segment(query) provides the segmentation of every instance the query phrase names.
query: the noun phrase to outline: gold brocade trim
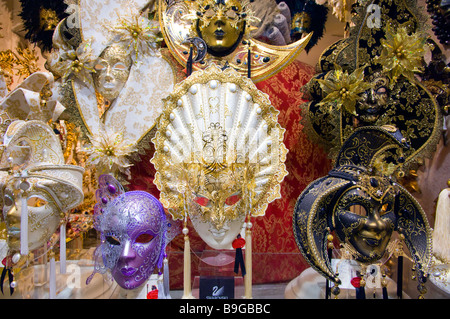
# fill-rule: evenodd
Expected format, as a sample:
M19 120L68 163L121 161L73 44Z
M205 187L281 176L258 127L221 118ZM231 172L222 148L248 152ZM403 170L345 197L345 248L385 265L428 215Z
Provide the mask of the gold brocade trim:
M141 157L139 155L145 154L147 150L149 150L151 146L150 144L156 133L158 119L153 124L136 142L136 146L137 152L130 153L130 159L135 162L141 161ZM181 67L173 57L168 49L162 48L160 50L162 58L168 63L171 68L173 72L173 77L174 83L178 83L184 80L186 75L182 71ZM130 182L121 181L127 184Z
M417 200L400 184L395 184L401 191L404 196L411 202L415 209L413 211L419 214L419 216L414 215L412 220L407 220L407 227L402 228L402 233L406 238L406 243L408 248L413 256L416 263L422 266L422 271L426 274L428 273L431 265L433 249L432 248L432 231L429 224L426 214L422 208ZM414 241L414 236L418 236L421 232L425 232L427 240L424 247L416 247L416 243ZM418 223L419 217L422 219L422 223ZM414 223L414 227L411 227L410 223ZM418 248L422 248L422 251L418 251ZM401 220L402 216L398 219Z
M416 111L414 114L415 118L403 118L404 127L399 127L401 133L409 141L414 140L418 140L420 134L422 139L425 135L427 139L416 148L412 146L410 150L405 151L405 162L402 168L404 172L417 169L417 167L423 163L424 159L431 158L435 151L441 137L442 131L443 116L441 108L437 105L436 101L426 87L417 81L412 82L406 81L401 81L393 88L393 92L385 111L372 126L392 125L395 121L399 121L403 115L413 107ZM339 152L341 146L346 139L353 133L355 129L352 124L348 122L349 116L342 111L328 112L321 107L311 112L311 102L309 102L302 111L304 117L303 124L308 135L314 141L325 148L329 153L329 157L334 160ZM404 100L408 101L406 105L400 102ZM320 135L317 129L321 130ZM328 140L324 139L328 136ZM425 120L418 120L422 118Z
M407 130L401 130L402 135L406 137L408 141L411 134L411 129L415 125L422 126L421 131L428 135L426 142L412 152L405 152L405 162L402 168L405 172L416 169L422 164L424 159L432 157L436 149L442 134L443 124L443 115L441 109L437 104L436 100L432 96L428 89L416 80L415 83L410 82L410 87L417 87L421 88L428 98L420 97L421 103L416 104L416 114L421 114L425 119L429 118L430 110L434 111L435 115L433 125L425 125L426 121L421 121L421 124L415 124L415 122L407 118L405 120ZM393 114L385 114L376 122L379 126L391 123L390 118ZM408 100L412 100L416 98L409 90L402 94L404 94ZM407 106L397 104L398 107L405 109ZM421 95L419 93L414 95Z
M314 237L314 232L325 232L327 226L325 220L320 221L318 222L314 220L316 217L318 209L327 201L330 201L330 196L336 192L349 183L349 181L336 180L333 185L327 187L325 192L315 200L311 208L311 212L315 212L308 215L307 226L307 232L308 246L311 247L311 252L314 258L319 269L328 276L337 280L337 276L330 270L321 254L319 252L319 248L322 252L325 248L326 250L326 242L322 242L325 246L325 247L317 247ZM317 229L317 227L321 227L321 229ZM323 238L327 237L324 234ZM334 217L334 213L332 216ZM334 219L333 222L334 225Z
M317 271L329 279L335 282L339 282L339 278L332 270L326 261L330 262L327 257L327 243L325 239L330 234L327 222L327 217L331 213L327 210L322 210L319 208L330 207L335 193L339 191L351 183L347 180L325 177L310 184L302 193L297 201L295 211L294 209L293 228L295 241L305 257L306 261ZM308 206L303 209L299 209L300 202ZM316 242L316 237L320 237L318 246ZM311 207L306 203L311 203Z
M73 81L69 80L68 82L64 83L61 87L61 94L62 98L61 102L64 106L65 110L63 114L69 117L68 121L74 124L75 126L80 128L83 134L81 135L83 139L87 139L87 135L92 135L91 132L86 124L85 120L83 116L77 99Z
M361 0L356 8L355 7L356 14L353 15L353 24L360 27L358 28L354 28L354 32L350 32L349 41L352 45L351 52L354 64L352 67L356 68L361 65L371 61L368 60L369 54L362 51L372 50L376 49L370 41L371 35L381 30L378 28L372 28L368 27L367 20L369 15L366 12L367 7L373 2L370 0ZM397 27L405 17L412 17L408 22L411 28L421 29L426 28L427 17L419 10L415 0L393 0L386 2L387 6L380 7L382 24ZM359 39L368 39L367 48L360 49L359 45ZM398 12L395 19L389 17L389 9L395 7ZM375 55L371 52L371 56Z
M369 0L361 0L354 9L356 13L352 19L354 25L351 29L349 37L336 42L323 51L319 59L318 72L324 73L335 70L335 63L350 72L367 63L367 72L373 72L374 67L383 62L373 58L381 56L383 44L387 37L389 28L395 29L401 27L407 28L408 32L416 31L418 35L426 30L426 18L413 0L395 0L379 3L381 18L381 28L368 25L369 14L365 11L373 2ZM424 159L432 156L440 139L442 128L443 115L433 96L424 85L416 79L399 77L397 81L391 81L391 91L389 101L384 112L373 125L395 124L400 129L402 134L411 142L411 150L405 152L405 163L403 167L404 172L412 171L422 164ZM309 112L305 114L311 123L305 126L308 134L329 150L330 157L335 158L343 142L354 130L356 124L351 116L337 111L328 111L324 108L319 108L310 103L314 109L309 108ZM316 102L320 102L322 98L315 87L317 80L313 78L307 85L315 96ZM331 108L333 103L327 107ZM326 74L325 79L330 75Z
M85 40L85 38L83 34L83 29L81 25L81 21L83 20L81 16L82 10L80 10L78 9L73 13L78 15L79 16L74 19L78 19L79 24L80 24L79 28L78 28L81 41L82 44ZM80 0L65 0L69 3L67 4L73 4L78 8L80 8Z

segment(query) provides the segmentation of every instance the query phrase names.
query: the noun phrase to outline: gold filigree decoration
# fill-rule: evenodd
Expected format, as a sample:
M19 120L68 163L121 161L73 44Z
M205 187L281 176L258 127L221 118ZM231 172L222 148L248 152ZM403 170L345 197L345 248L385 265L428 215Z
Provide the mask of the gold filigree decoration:
M195 26L197 20L201 20L205 26L209 25L212 15L221 15L225 16L230 20L233 27L237 28L239 22L245 22L248 27L245 29L245 35L248 35L252 30L251 26L260 22L260 20L251 9L249 0L240 1L234 0L226 2L228 3L217 4L217 1L213 0L209 0L205 1L193 1L190 5L189 13L182 16L182 19L191 21L191 33L194 37L196 34Z
M39 58L38 57L34 49L19 47L16 48L16 53L9 49L4 51L0 51L0 75L4 75L8 89L10 89L13 82L13 77L16 76L23 77L27 77L38 70L37 62Z
M283 69L292 62L295 58L307 45L312 35L312 33L293 43L282 46L269 45L251 37L252 29L251 23L254 16L250 8L246 8L246 1L237 8L243 8L235 18L241 25L243 20L249 23L245 28L243 36L243 41L239 41L234 51L222 57L217 57L207 52L203 60L195 62L192 64L193 70L203 70L210 65L215 64L222 68L229 67L233 68L246 77L248 73L248 63L250 63L252 79L255 83L267 79ZM200 1L189 3L188 1L178 0L171 1L169 4L162 0L159 0L159 17L165 42L177 61L183 65L186 65L189 56L188 54L190 46L184 41L188 38L201 36L197 33L195 26L199 17L196 10L204 4ZM213 9L218 10L219 5L215 4Z
M57 26L60 20L56 11L50 8L46 8L42 7L39 11L40 20L39 25L40 23L40 28L45 31L53 31Z
M160 200L176 220L185 218L194 194L193 188L204 191L210 186L217 186L216 177L228 169L237 175L232 184L242 184L231 192L225 192L224 188L228 183L225 176L220 177L221 186L216 190L225 193L219 196L217 192L208 191L212 201L223 202L236 190L243 202L248 203L245 207L250 207L248 213L254 216L263 216L268 204L280 196L280 183L287 174L284 162L286 158L287 150L283 143L284 130L277 121L278 111L271 105L267 95L257 89L250 79L241 76L231 68L224 71L213 65L202 71L195 72L184 81L176 86L173 93L165 100L165 106L158 122L158 129L154 138L155 154L151 161L155 166L156 172L154 182L161 192ZM267 143L267 154L271 153L270 161L268 156L258 161L257 156L261 150L255 148L257 143L263 151L266 146L249 140L247 130L256 130L260 127L267 130L268 139L261 139L261 142ZM209 99L201 94L208 92L214 96L214 90L221 90L226 96L227 109L222 103L215 112L206 104L202 106L200 101ZM258 190L248 190L255 182L251 176L259 176ZM243 124L236 114L248 113ZM196 117L199 108L203 108L203 117ZM185 96L190 96L198 102L189 103ZM238 193L240 186L250 194ZM227 114L226 109L237 116L230 118ZM209 178L209 186L203 183L201 179L205 179ZM208 131L212 123L216 129ZM214 140L206 138L215 134ZM192 114L187 119L183 114ZM250 121L255 121L254 126L250 126ZM202 137L211 142L206 144ZM197 177L199 183L194 182ZM237 180L246 180L241 183ZM222 128L226 130L225 136ZM256 134L250 136L255 138ZM183 123L181 127L178 123ZM220 127L215 123L220 123Z
M61 54L56 62L52 68L52 72L62 77L62 81L65 82L74 77L79 78L83 83L87 83L91 84L92 80L91 73L95 73L94 65L97 58L95 56L91 47L91 40L86 40L80 44L76 50L69 50Z

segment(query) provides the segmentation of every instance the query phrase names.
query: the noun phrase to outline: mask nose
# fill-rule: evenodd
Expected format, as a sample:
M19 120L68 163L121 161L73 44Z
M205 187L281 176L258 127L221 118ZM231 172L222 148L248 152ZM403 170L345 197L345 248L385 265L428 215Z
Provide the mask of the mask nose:
M225 25L224 16L222 15L218 15L217 18L216 22L214 23L217 27L221 27Z
M133 259L137 256L136 255L132 247L131 241L130 240L126 240L124 244L124 247L121 254L119 258L123 261L128 261Z
M222 229L224 225L226 220L223 207L216 207L214 211L213 223L215 228L218 230Z
M112 75L110 67L108 67L106 71L105 70L103 77L103 81L106 83L111 82L115 79L114 78Z
M364 101L369 104L374 104L375 102L374 93L372 89L368 90L363 93L363 101Z
M378 234L377 236L380 237L376 239L381 239L381 236L385 231L387 227L387 222L381 218L380 210L384 208L379 208L381 209L376 209L372 210L370 214L368 216L367 220L365 224L366 229Z

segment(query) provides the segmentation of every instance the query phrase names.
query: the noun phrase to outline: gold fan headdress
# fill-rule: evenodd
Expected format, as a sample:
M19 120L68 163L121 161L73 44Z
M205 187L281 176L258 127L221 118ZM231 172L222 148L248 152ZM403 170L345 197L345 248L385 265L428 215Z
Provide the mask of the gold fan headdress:
M176 86L173 93L166 99L163 111L159 119L157 132L153 141L155 145L155 154L151 161L156 167L155 183L161 192L160 199L164 206L168 209L176 220L186 217L186 205L201 195L194 189L209 187L207 184L217 184L217 178L225 171L235 174L236 179L243 183L241 189L253 188L252 195L245 199L249 206L248 214L255 216L264 215L268 203L280 197L280 183L287 174L284 162L288 151L283 142L284 130L277 121L278 111L271 105L267 95L258 90L250 79L243 77L232 69L221 70L213 65L203 71L195 72L188 78ZM230 182L222 182L223 189L226 189ZM245 194L240 194L244 200Z

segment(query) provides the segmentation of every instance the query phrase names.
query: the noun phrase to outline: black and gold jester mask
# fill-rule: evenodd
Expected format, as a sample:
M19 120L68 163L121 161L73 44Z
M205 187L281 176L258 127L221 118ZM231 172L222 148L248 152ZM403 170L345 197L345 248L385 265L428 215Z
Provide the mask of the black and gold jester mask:
M349 248L354 259L365 264L371 264L381 259L385 255L394 231L404 236L406 245L410 252L421 282L427 273L431 256L431 231L424 211L411 194L403 187L395 182L391 176L404 160L401 153L409 147L399 130L391 126L381 126L379 127L364 127L356 130L344 143L339 153L334 167L327 176L318 179L309 184L299 197L295 207L293 219L293 229L296 241L303 256L311 266L329 280L340 284L339 276L333 271L327 252L327 237L332 231L336 234L341 244Z

